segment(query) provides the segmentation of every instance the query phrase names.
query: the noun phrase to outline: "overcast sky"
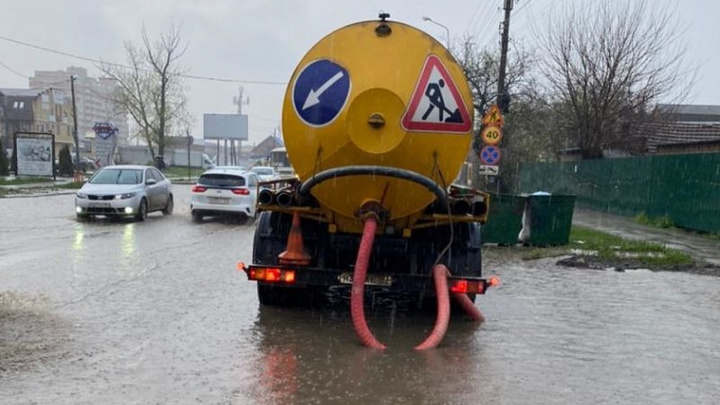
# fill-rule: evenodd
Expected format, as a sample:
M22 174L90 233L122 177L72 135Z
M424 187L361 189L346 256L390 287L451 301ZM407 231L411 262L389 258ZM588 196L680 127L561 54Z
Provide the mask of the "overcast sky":
M0 0L0 36L87 57L119 62L124 62L123 41L139 41L141 27L144 23L153 37L173 23L181 25L182 37L190 46L181 62L188 74L229 79L286 83L299 61L314 43L333 30L353 22L376 18L379 10L389 12L392 19L412 24L445 42L445 28L421 20L424 15L448 27L453 42L471 34L481 45L498 46L498 25L502 18L502 0L371 0L357 1L335 0L21 0ZM238 110L232 101L242 85L251 103L242 110L250 116L250 142L258 142L279 126L285 85L242 83L224 83L202 80L187 80L189 105L196 122L194 136L201 137L202 113L231 113ZM683 0L677 8L677 16L684 28L683 37L688 46L687 61L698 67L698 73L690 103L720 105L720 4L712 0ZM92 76L100 74L93 63L53 54L0 39L0 87L28 87L28 78L36 70L61 70L71 65L86 67ZM533 25L543 28L549 10L559 4L583 0L521 0L516 3L511 23L511 36L515 42L533 43Z

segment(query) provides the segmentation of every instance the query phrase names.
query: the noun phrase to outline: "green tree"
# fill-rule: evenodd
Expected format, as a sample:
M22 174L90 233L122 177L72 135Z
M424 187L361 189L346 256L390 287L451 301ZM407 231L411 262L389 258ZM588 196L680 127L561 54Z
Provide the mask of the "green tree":
M60 151L59 156L59 162L58 173L62 176L72 176L74 171L71 155L70 149L68 145L64 145Z
M9 175L9 163L8 159L6 155L5 149L2 143L2 139L0 139L0 175L5 176Z

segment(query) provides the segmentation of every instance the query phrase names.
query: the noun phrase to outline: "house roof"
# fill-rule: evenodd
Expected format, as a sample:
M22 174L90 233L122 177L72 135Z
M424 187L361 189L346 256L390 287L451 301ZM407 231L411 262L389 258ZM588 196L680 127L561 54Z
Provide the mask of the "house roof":
M667 122L652 122L643 124L642 131L647 137L647 146L650 151L655 151L658 146L685 145L692 144L702 144L720 142L720 124L714 123L703 124L699 123Z
M254 159L259 158L267 157L273 149L284 146L284 144L281 138L271 135L267 137L255 147L254 147L250 153L250 157Z
M44 89L30 89L8 88L0 88L0 93L8 97L16 96L21 97L19 96L26 97L36 97L41 94L46 90Z
M664 119L668 120L686 122L716 122L720 123L720 106L716 105L698 105L676 104L658 104L656 108L657 112L662 115Z

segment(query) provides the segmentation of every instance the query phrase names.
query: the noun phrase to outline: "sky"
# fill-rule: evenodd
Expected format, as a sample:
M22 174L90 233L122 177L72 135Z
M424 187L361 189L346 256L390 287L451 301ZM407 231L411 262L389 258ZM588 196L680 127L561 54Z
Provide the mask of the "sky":
M123 63L125 58L123 45L128 40L139 44L143 24L152 38L174 24L180 26L182 39L189 46L180 63L188 74L247 82L233 83L192 79L185 79L190 112L195 122L193 137L202 138L202 113L237 113L233 100L242 85L249 104L243 106L243 113L248 115L250 144L259 142L280 126L282 106L286 84L301 58L321 38L338 28L357 21L376 19L380 10L390 13L391 19L407 23L425 31L445 44L448 30L452 44L471 36L479 45L499 47L499 24L503 17L502 0L369 0L359 1L337 0L7 0L0 0L0 36L88 58ZM710 0L670 1L675 5L674 13L682 28L681 39L687 46L685 62L697 72L687 103L720 105L720 11L720 3ZM101 74L94 63L31 48L0 39L0 88L27 88L29 76L36 70L63 70L68 66L84 66L92 77ZM555 6L586 0L520 0L515 3L510 25L512 41L531 47ZM423 20L423 15L448 28ZM663 1L649 0L653 5Z

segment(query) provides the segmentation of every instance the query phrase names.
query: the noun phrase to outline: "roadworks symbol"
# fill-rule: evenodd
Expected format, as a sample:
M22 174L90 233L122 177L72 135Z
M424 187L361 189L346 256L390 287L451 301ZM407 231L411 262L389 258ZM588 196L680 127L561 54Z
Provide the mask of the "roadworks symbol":
M438 56L430 55L426 60L407 109L402 120L403 128L410 131L467 133L472 126L468 110L451 76Z

